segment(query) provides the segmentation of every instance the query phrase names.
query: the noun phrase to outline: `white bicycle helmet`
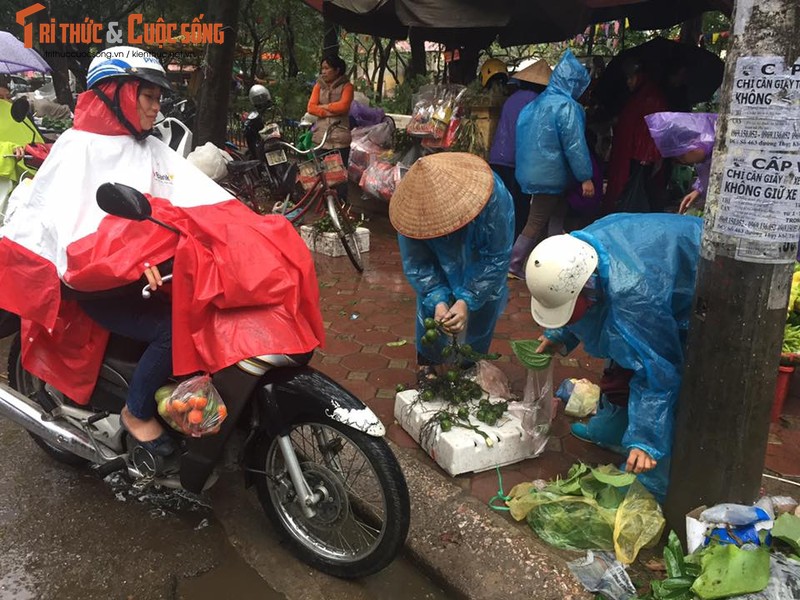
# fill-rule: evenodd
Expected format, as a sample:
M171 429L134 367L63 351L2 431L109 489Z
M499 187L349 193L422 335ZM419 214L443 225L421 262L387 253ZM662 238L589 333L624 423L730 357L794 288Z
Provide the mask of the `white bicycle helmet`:
M564 234L547 238L535 247L528 259L526 267L526 283L531 294L531 310L534 320L540 325L547 328L557 328L566 324L571 317L580 292L598 265L598 255L591 245L571 235Z
M155 56L141 49L128 46L117 46L104 49L97 54L90 63L87 76L87 89L91 89L99 83L112 78L123 77L134 77L148 82L167 90L171 89L171 85L161 64Z

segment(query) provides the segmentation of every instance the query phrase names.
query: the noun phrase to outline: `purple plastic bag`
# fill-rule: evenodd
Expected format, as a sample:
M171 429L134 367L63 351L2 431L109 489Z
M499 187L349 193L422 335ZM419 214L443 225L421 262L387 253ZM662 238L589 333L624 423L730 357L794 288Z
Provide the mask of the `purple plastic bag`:
M702 149L706 156L710 156L713 149L715 137L715 126L717 115L712 113L659 112L647 115L645 119L652 138L663 158L667 158L679 156L691 150Z

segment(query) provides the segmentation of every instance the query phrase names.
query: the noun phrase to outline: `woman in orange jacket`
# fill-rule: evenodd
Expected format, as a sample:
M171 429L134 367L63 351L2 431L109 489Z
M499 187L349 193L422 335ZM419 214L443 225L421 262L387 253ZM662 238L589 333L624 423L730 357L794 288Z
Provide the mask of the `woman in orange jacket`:
M320 77L313 89L306 111L318 118L313 131L313 145L318 145L322 140L326 132L330 131L323 149L326 153L331 150L338 151L346 169L348 162L351 138L349 126L349 114L354 95L354 89L346 74L346 63L337 55L325 55L321 61ZM340 197L346 200L347 183L337 187Z

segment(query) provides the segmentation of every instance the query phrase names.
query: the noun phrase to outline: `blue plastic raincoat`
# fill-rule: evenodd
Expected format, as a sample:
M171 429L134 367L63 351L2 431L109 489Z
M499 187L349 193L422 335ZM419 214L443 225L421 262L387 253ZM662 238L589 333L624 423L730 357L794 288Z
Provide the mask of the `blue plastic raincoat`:
M439 344L422 345L421 339L425 331L423 319L434 316L435 308L441 301L450 305L460 299L465 301L469 310L465 340L477 352L488 352L497 319L502 314L508 299L507 275L514 236L514 206L510 194L495 173L493 193L486 205L474 220L449 235L426 240L417 240L398 234L404 273L417 294L416 344L418 352L436 364L442 364L441 351L447 341L440 337Z
M591 80L589 72L568 50L553 71L550 82L545 91L523 109L517 121L516 144L516 176L523 192L530 194L560 195L575 181L582 182L592 179L592 165L585 137L585 112L577 100L587 88Z
M624 368L635 371L630 383L628 427L621 442L626 449L640 448L660 462L656 470L641 477L643 483L660 497L666 492L669 456L673 437L674 415L681 383L684 360L684 348L693 298L703 221L695 217L661 214L614 214L570 234L588 243L597 251L599 260L597 268L600 298L577 322L558 329L546 330L545 337L565 344L570 351L581 341L587 353L600 358L610 358Z

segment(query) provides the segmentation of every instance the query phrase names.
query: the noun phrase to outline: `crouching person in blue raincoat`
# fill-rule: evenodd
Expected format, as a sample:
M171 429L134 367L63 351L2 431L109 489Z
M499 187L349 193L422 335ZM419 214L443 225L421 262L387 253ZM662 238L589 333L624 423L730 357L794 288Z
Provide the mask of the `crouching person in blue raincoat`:
M610 359L618 370L628 370L627 377L616 375L617 382L629 380L626 394L604 394L598 413L586 424L573 424L573 434L606 447L623 448L628 455L626 470L641 474L640 479L660 500L666 495L675 413L684 365L684 349L694 291L703 220L695 217L663 214L615 214L602 219L582 230L549 238L537 246L530 255L526 270L526 281L532 296L531 307L534 320L546 329L538 351L572 350L581 342L591 356Z
M442 323L446 332L464 337L477 353L488 352L497 319L505 308L508 296L506 281L514 228L514 206L510 194L485 161L468 153L441 153L419 159L400 182L390 202L389 211L390 221L397 231L404 273L417 295L416 335L418 363L421 375L431 374L435 366L444 362L441 352L445 344L443 337L429 345L423 344L424 319L433 318Z

